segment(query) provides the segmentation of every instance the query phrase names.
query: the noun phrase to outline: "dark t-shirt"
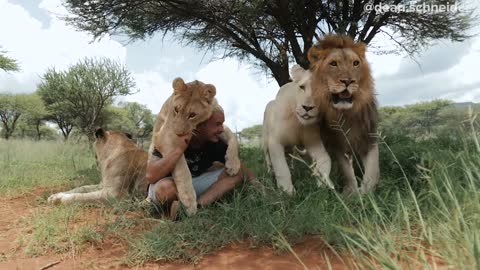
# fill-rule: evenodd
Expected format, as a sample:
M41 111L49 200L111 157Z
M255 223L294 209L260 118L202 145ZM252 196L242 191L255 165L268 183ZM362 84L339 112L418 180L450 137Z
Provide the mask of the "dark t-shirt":
M228 145L221 141L217 142L207 142L203 147L199 148L194 148L189 145L184 153L189 169L193 177L197 177L207 171L212 165L214 161L225 163L225 158L226 152ZM162 158L162 154L155 149L152 154L155 156Z

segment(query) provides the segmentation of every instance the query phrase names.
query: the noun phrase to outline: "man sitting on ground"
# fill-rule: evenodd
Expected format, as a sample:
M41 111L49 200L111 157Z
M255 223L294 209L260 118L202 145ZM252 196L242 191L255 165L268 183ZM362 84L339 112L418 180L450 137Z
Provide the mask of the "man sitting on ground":
M192 175L192 181L197 197L198 206L202 207L214 202L243 181L245 174L250 181L255 178L254 174L242 164L239 173L233 176L229 176L226 172L224 166L219 166L215 163L219 162L225 164L225 156L228 145L221 141L218 136L223 132L224 114L221 108L216 108L208 120L198 125L193 136L192 134L177 137L181 141L178 148L163 156L155 149L153 155L159 158L151 160L147 165L146 179L149 183L148 198L158 205L171 205L170 210L170 217L174 220L179 205L177 195L177 190L173 179L171 173L180 157L184 154L190 171Z

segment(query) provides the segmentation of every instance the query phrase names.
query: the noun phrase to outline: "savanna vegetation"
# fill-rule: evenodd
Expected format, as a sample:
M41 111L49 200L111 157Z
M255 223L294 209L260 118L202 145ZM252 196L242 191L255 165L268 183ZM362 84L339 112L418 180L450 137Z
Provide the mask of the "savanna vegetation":
M298 193L291 198L276 189L271 173L266 170L261 150L258 146L242 145L241 157L254 171L266 188L263 192L245 183L222 200L200 211L193 217L182 216L179 222L155 218L157 210L134 201L113 201L106 206L80 205L49 207L35 213L33 218L22 221L32 232L21 238L22 246L28 254L42 254L50 252L80 251L84 245L100 245L104 239L116 239L127 245L129 251L125 261L134 264L150 261L196 261L230 243L247 242L253 247L261 245L272 246L280 252L291 252L291 246L302 241L307 237L318 236L337 254L349 258L346 263L357 266L362 269L381 268L395 269L449 267L457 269L473 269L478 266L480 215L479 186L480 173L478 133L478 125L475 119L476 104L454 104L440 100L399 107L383 107L380 111L382 116L380 133L381 183L374 193L360 197L344 197L339 193L316 187L308 162L291 159L292 175ZM14 139L0 141L0 193L10 196L42 187L46 190L35 203L42 206L52 190L100 181L92 151L88 145L54 140L35 141ZM81 216L93 211L103 212L101 221L77 223ZM132 234L132 229L146 223L150 224ZM341 180L334 170L333 180Z

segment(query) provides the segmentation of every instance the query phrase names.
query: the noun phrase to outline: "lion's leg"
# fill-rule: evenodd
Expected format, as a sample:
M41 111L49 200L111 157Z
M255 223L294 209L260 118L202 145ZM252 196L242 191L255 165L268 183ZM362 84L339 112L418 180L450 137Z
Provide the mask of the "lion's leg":
M110 198L118 198L120 194L120 193L113 190L112 190L103 189L99 190L87 193L72 193L62 194L52 203L60 203L67 204L75 202L85 203L88 202L94 202L105 201Z
M320 139L317 143L305 146L307 150L310 154L315 163L315 169L318 174L317 182L317 186L321 186L326 184L329 188L334 189L334 185L330 179L331 163L331 159L323 144Z
M64 193L85 193L95 191L101 188L102 187L98 184L96 185L89 185L81 186L65 192L61 192Z
M348 195L350 194L357 193L358 191L358 185L352 164L352 159L349 155L348 157L343 153L337 153L336 157L337 157L341 170L345 179L343 191L343 193Z
M268 125L265 120L262 129L262 138L263 142L262 143L262 147L264 152L264 156L267 168L267 171L270 172L272 168L272 165L270 155L268 149L269 140L268 129Z
M172 173L177 189L178 193L178 197L181 202L185 207L188 215L192 215L196 213L197 209L197 200L195 191L193 187L191 174L188 168L188 166L184 156L182 156L178 161Z
M379 163L379 153L378 144L373 145L365 156L362 156L362 160L365 170L362 183L361 189L361 193L367 193L371 191L375 188L379 181L380 174Z
M239 145L236 137L230 129L226 126L224 126L224 132L220 135L220 139L228 145L226 153L226 161L225 166L227 174L231 176L238 174L240 169L241 165L239 157Z
M277 143L269 142L268 149L273 168L277 182L278 186L289 194L293 194L295 190L292 183L291 176L285 156L285 151L283 145Z
M81 193L85 193L94 191L99 189L102 187L99 185L87 185L79 187L78 187L71 190L50 195L47 201L50 203L57 203L64 194Z

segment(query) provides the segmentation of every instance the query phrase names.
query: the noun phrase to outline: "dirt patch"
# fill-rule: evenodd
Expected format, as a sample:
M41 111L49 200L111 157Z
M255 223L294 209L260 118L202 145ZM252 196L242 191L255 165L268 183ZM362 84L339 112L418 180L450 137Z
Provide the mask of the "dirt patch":
M28 219L37 210L41 210L50 206L37 203L46 191L51 193L51 189L39 188L29 193L14 197L0 199L0 269L40 269L45 266L52 265L47 269L129 269L133 268L127 265L124 260L128 251L128 244L114 237L108 237L99 243L86 244L80 251L74 250L61 254L50 252L43 256L31 257L25 254L22 245L18 241L21 232L26 231L22 226L22 220ZM289 251L278 254L273 248L263 247L252 249L246 244L233 244L212 255L208 255L197 264L168 263L154 262L134 267L136 269L243 269L306 269L322 269L327 268L326 256L334 269L348 269L339 257L334 254L317 237L310 237L304 242L293 247L296 256ZM95 224L103 215L102 210L93 208L83 214L78 222L82 224ZM132 233L147 228L152 225L148 223L132 227Z

